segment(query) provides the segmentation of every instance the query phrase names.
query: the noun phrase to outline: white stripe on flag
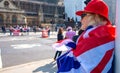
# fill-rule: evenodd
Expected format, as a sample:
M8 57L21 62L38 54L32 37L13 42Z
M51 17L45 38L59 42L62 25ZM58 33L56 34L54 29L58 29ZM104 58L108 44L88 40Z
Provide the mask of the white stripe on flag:
M88 29L83 36L83 38L88 38L90 36L88 34L93 30L96 28L94 27L95 28Z
M87 70L89 71L86 73L90 73L94 68L95 66L96 68L96 64L97 66L105 54L106 52L107 51L114 48L114 41L107 43L100 46L98 46L88 51L87 51L79 56L77 56L77 60L81 63L81 67L82 66Z

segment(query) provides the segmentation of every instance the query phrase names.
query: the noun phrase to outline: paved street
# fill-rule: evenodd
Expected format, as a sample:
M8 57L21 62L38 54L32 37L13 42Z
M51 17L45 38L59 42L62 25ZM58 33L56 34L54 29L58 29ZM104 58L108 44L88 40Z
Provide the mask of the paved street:
M57 68L55 60L54 62L53 59L44 59L46 60L37 61L28 63L15 66L5 68L1 69L0 68L0 73L56 73L57 72Z
M38 34L33 33L32 34L24 36L8 36L8 35L4 37L5 36L1 36L0 39L0 46L1 44L0 48L2 53L2 58L3 68L8 67L14 66L27 63L31 62L44 60L47 59L52 59L54 55L55 51L56 50L52 49L51 45L56 41L56 36L55 38L56 34L54 33L50 33L52 34L51 37L47 38L41 38L41 33L36 33Z

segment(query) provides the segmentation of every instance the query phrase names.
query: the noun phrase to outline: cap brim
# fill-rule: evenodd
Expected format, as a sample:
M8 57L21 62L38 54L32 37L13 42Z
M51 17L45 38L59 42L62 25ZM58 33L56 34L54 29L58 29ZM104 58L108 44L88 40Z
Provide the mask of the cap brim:
M77 10L76 15L80 16L85 13L94 13L89 11L83 10L85 11L78 11Z
M80 16L86 11L78 11L77 10L76 15Z
M78 11L77 10L76 15L80 16L84 13L89 12L89 13L93 13L95 12L90 12L85 10L83 11ZM110 24L111 22L108 18L108 17L103 16L107 19L107 20ZM102 15L101 14L101 16L102 16Z

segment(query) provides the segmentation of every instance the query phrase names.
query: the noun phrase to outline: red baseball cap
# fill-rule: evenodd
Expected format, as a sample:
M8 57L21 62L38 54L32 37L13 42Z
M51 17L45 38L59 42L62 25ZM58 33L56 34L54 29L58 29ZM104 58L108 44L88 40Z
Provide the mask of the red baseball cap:
M91 0L84 9L85 10L79 11L77 11L76 14L77 15L81 16L81 14L86 13L86 12L98 14L104 17L109 21L108 14L109 9L108 8L107 4L102 0Z

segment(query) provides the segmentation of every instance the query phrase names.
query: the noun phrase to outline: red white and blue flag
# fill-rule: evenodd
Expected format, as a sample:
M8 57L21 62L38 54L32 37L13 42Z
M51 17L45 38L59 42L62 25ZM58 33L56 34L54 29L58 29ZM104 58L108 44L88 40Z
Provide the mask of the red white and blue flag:
M61 40L56 42L51 46L56 50L61 51L65 51L72 50L70 49L76 48L76 43L73 43L75 42L70 39L63 39L65 40Z
M69 51L61 56L57 59L58 70L57 73L112 73L111 70L113 58L114 50L115 44L114 46L115 40L115 29L113 27L106 25L102 26L101 26L93 28L87 30L81 35L77 41L76 49L74 49L71 51Z

